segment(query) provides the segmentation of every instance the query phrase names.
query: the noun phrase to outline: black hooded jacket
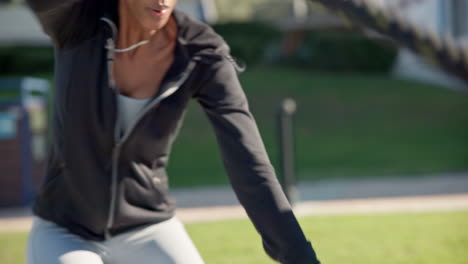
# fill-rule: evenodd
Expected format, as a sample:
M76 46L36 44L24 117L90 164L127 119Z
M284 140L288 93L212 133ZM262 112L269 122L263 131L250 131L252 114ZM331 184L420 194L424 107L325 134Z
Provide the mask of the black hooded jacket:
M246 98L237 77L236 66L229 54L229 47L209 26L191 19L179 11L174 11L174 16L179 27L175 59L164 79L156 96L124 134L119 133L119 121L116 97L108 71L112 58L113 38L118 30L116 5L105 1L77 0L27 0L30 6L55 45L55 101L52 119L52 141L49 147L46 177L32 209L36 215L54 222L87 239L102 240L138 226L156 223L169 219L174 215L175 204L168 191L166 169L172 144L181 125L188 102L192 99L196 99L204 110L214 129L227 173L235 193L261 236L266 252L278 262L291 264L314 264L318 262L312 247L305 237L277 180Z

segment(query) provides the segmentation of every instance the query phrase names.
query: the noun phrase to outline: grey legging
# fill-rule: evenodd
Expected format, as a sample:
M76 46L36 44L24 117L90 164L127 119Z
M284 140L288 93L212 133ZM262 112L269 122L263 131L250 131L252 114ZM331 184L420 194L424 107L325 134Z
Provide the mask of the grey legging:
M184 228L182 223L175 217L164 222L140 228L121 234L103 242L89 241L82 238L51 222L35 217L33 222L33 226L29 236L27 250L27 264L34 264L136 264L203 264L204 262Z

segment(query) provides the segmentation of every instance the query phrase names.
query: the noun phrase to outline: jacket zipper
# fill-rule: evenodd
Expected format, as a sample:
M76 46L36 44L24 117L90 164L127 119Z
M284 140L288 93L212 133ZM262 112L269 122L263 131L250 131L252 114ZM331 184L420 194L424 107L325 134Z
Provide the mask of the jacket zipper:
M188 78L195 67L197 57L194 57L183 72L181 77L174 84L169 87L165 84L161 87L162 91L160 95L154 99L140 111L138 115L131 124L124 132L122 137L120 133L120 122L121 122L118 109L118 100L115 100L117 109L116 112L117 117L114 128L114 146L112 152L112 165L111 186L110 203L107 222L105 232L105 238L107 239L111 238L110 230L113 226L117 195L118 164L121 147L128 138L140 120L145 116L148 111L159 104L163 100L176 92L179 88ZM107 46L108 50L107 55L108 76L109 86L114 90L116 98L118 95L118 90L116 88L112 70L114 53L114 43L113 39L107 39Z

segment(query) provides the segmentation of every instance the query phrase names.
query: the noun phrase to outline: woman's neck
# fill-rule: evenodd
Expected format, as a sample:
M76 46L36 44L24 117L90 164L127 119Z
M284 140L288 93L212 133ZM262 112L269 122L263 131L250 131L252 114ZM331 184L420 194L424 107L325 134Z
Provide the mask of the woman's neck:
M122 49L138 43L145 40L151 41L143 48L146 49L157 51L165 47L174 43L177 37L177 25L175 20L172 16L164 27L158 30L155 29L151 30L144 28L124 7L120 6L119 9L119 31L118 35L117 48Z

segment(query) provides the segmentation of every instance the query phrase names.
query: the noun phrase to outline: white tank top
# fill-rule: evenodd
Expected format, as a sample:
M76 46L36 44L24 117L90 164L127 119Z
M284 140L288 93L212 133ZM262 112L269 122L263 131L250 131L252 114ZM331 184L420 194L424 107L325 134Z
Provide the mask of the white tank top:
M144 107L152 98L138 99L130 97L125 96L121 94L118 94L118 103L119 109L118 109L121 120L121 125L120 129L122 134L128 128L140 112Z

